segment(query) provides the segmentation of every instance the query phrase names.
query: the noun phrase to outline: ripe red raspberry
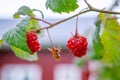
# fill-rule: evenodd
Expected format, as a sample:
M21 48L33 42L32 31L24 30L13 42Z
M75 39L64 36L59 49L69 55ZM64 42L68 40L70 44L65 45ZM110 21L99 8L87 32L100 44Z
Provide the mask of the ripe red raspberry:
M38 41L37 34L35 32L31 31L30 31L26 33L26 36L27 40L26 41L28 46L32 53L32 55L35 51L36 52L40 50L40 45Z
M87 50L87 43L88 45L86 38L83 36L76 34L78 35L74 35L69 39L68 40L66 45L67 47L74 56L81 57L85 55Z

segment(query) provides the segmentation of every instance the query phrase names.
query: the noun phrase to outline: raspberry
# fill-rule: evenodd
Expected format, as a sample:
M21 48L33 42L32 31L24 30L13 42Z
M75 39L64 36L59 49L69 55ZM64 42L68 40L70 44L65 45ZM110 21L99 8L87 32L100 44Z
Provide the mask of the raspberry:
M66 45L69 50L74 56L81 57L85 55L87 50L87 43L88 45L86 38L83 36L76 34L78 35L74 35L69 39L68 40Z
M27 32L26 35L27 41L26 41L28 46L32 53L36 52L40 50L40 45L38 41L37 34L35 32L31 31Z

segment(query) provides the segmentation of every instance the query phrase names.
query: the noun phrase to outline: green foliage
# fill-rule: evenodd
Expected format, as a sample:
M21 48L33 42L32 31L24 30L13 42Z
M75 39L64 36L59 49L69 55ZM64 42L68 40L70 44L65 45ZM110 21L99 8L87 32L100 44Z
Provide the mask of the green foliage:
M39 24L38 20L34 19L31 18L30 20L28 16L29 22L29 23L26 27L26 31L28 31L38 29L40 28L40 24ZM37 32L39 38L43 36L44 32L42 29L40 32ZM27 18L26 17L26 19L27 19Z
M0 48L1 46L4 42L4 40L0 40Z
M102 60L104 63L113 64L119 64L120 58L119 59L120 55L120 49L119 51L120 45L120 43L119 45L120 41L120 36L119 38L120 30L120 26L116 18L110 15L108 15L100 14L100 17L99 18L101 19L104 26L104 29L101 36L101 41L104 47L105 52L104 52Z
M100 80L119 80L120 78L120 74L119 73L120 69L120 65L115 65L111 66L104 66L99 70L101 70L100 73Z
M32 9L33 12L36 11L40 13L41 14L41 18L44 19L44 15L42 11L37 9Z
M101 59L103 54L104 54L104 48L101 42L101 39L99 33L100 33L101 25L101 20L97 20L99 21L96 21L95 25L96 25L95 31L93 37L93 46L95 54L93 57L95 58L93 59Z
M73 11L78 8L77 0L47 0L46 4L46 8L49 8L54 12L60 13L65 12L69 13L69 12Z
M0 45L2 45L4 41L5 40L0 40Z
M75 61L75 64L80 67L84 65L85 60L83 59L79 59Z
M10 46L12 46L13 51L16 53L16 56L21 57L19 58L30 60L34 60L35 59L36 61L36 57L35 56L37 55L30 55L31 52L27 45L26 40L26 33L29 29L30 30L36 29L40 27L37 20L30 19L29 17L24 19L22 21L16 25L16 27L15 27L12 29L11 29L4 34L3 37L3 41L4 39L6 43L7 42Z
M29 19L29 23L26 28L27 31L36 29L40 28L40 26L38 22L38 20L33 19Z
M103 31L101 39L102 39L102 44L103 42L106 52L107 53L103 56L106 58L103 58L103 61L106 61L112 63L110 62L119 63L120 59L119 60L120 54L120 49L119 51L120 46L119 42L120 43L119 35L120 33L120 27L117 21L118 20L113 19L111 20L106 20L106 23L104 31ZM107 58L108 57L110 58Z
M15 25L17 26L7 32L3 35L3 38L9 45L14 46L21 49L30 53L31 52L28 47L26 43L26 35L25 37L26 33L25 27ZM25 26L28 24L24 25Z
M13 45L12 47L13 52L14 51L16 56L22 59L24 59L30 61L34 61L38 60L38 56L37 53L32 54L32 55L27 52L22 50L22 49L14 47Z
M17 12L12 16L15 18L20 18L20 15L26 16L24 15L33 16L35 15L33 14L31 9L30 8L26 6L23 6L19 8Z

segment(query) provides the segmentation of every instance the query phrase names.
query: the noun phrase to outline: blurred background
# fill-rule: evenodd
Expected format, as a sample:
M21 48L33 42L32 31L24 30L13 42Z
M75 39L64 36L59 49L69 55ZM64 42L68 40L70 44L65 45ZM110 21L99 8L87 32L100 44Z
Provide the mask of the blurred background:
M44 34L44 36L38 40L40 42L42 47L42 51L39 52L39 56L40 60L35 62L31 62L27 61L17 58L11 50L9 46L6 44L3 45L0 50L0 80L83 80L82 75L84 69L82 66L82 68L78 66L74 63L80 59L75 57L71 54L69 52L66 48L65 46L67 39L71 37L71 31L74 35L75 31L76 21L76 18L74 18L72 19L67 21L60 24L49 30L51 37L55 45L60 45L63 49L60 54L61 54L61 60L60 62L56 62L52 57L50 53L46 48L50 47L50 45L51 45L45 29ZM13 15L21 6L25 5L31 8L32 9L38 9L42 11L44 15L46 21L53 23L68 17L76 13L82 9L87 7L83 0L78 0L78 4L81 6L74 12L72 12L69 14L64 13L62 14L55 13L51 11L46 9L45 4L46 0L1 0L0 3L0 39L1 39L3 34L8 30L16 25L21 19L15 19L14 20ZM87 56L88 56L93 52L92 47L92 35L95 27L94 23L98 14L99 13L93 12L88 12L90 13L83 14L79 16L79 20L78 24L79 28L79 34L86 36L88 40L88 47ZM89 3L95 7L101 9L109 9L114 2L116 0L88 0ZM83 79L86 80L98 80L96 73L95 73L98 67L99 63L97 62L90 61L89 64L89 66L87 61L86 64L88 67L85 67L85 70L89 68L91 72L89 79ZM45 24L40 22L41 27L43 27L48 26ZM120 7L118 6L113 9L115 11L119 10ZM35 13L39 18L40 14L39 13ZM88 72L84 74L89 76L89 72Z

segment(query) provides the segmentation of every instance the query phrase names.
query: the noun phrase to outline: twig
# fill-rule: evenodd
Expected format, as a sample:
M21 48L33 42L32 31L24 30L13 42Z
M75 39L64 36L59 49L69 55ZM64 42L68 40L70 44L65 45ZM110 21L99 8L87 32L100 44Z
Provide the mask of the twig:
M76 22L76 28L75 37L79 36L78 35L78 17L77 15Z
M53 48L54 46L54 45L51 38L48 28L47 30L48 36L51 44L52 46Z
M114 8L114 7L118 6L118 4L119 0L115 0L114 2L108 10L113 10Z
M45 29L51 28L59 24L71 19L79 15L83 14L87 12L91 12L91 11L103 13L114 14L119 14L120 16L120 12L116 12L107 10L99 9L95 8L88 3L87 0L84 0L88 7L89 8L86 8L82 10L76 14L74 15L59 21L52 24L48 22L43 20L44 19L32 18L40 21L41 21L47 24L48 24L50 25L36 30L34 31L39 31Z
M102 10L98 9L93 9L92 11L103 13L114 14L119 14L120 16L120 12L117 12L109 11L101 9Z
M85 2L88 6L90 10L91 11L103 13L114 14L119 14L120 16L120 12L117 12L111 11L100 9L95 8L88 3L87 0L84 0Z
M69 20L77 16L90 11L88 8L87 10L85 10L81 12L81 11L78 13L72 16L59 21L55 23L51 24L48 26L38 29L34 30L37 31L45 29L51 28L59 24Z
M86 3L89 8L89 9L93 9L93 7L86 1L88 0L84 0L85 4Z
M52 23L51 23L39 18L31 17L31 19L35 19L39 21L41 21L49 25L52 25Z

